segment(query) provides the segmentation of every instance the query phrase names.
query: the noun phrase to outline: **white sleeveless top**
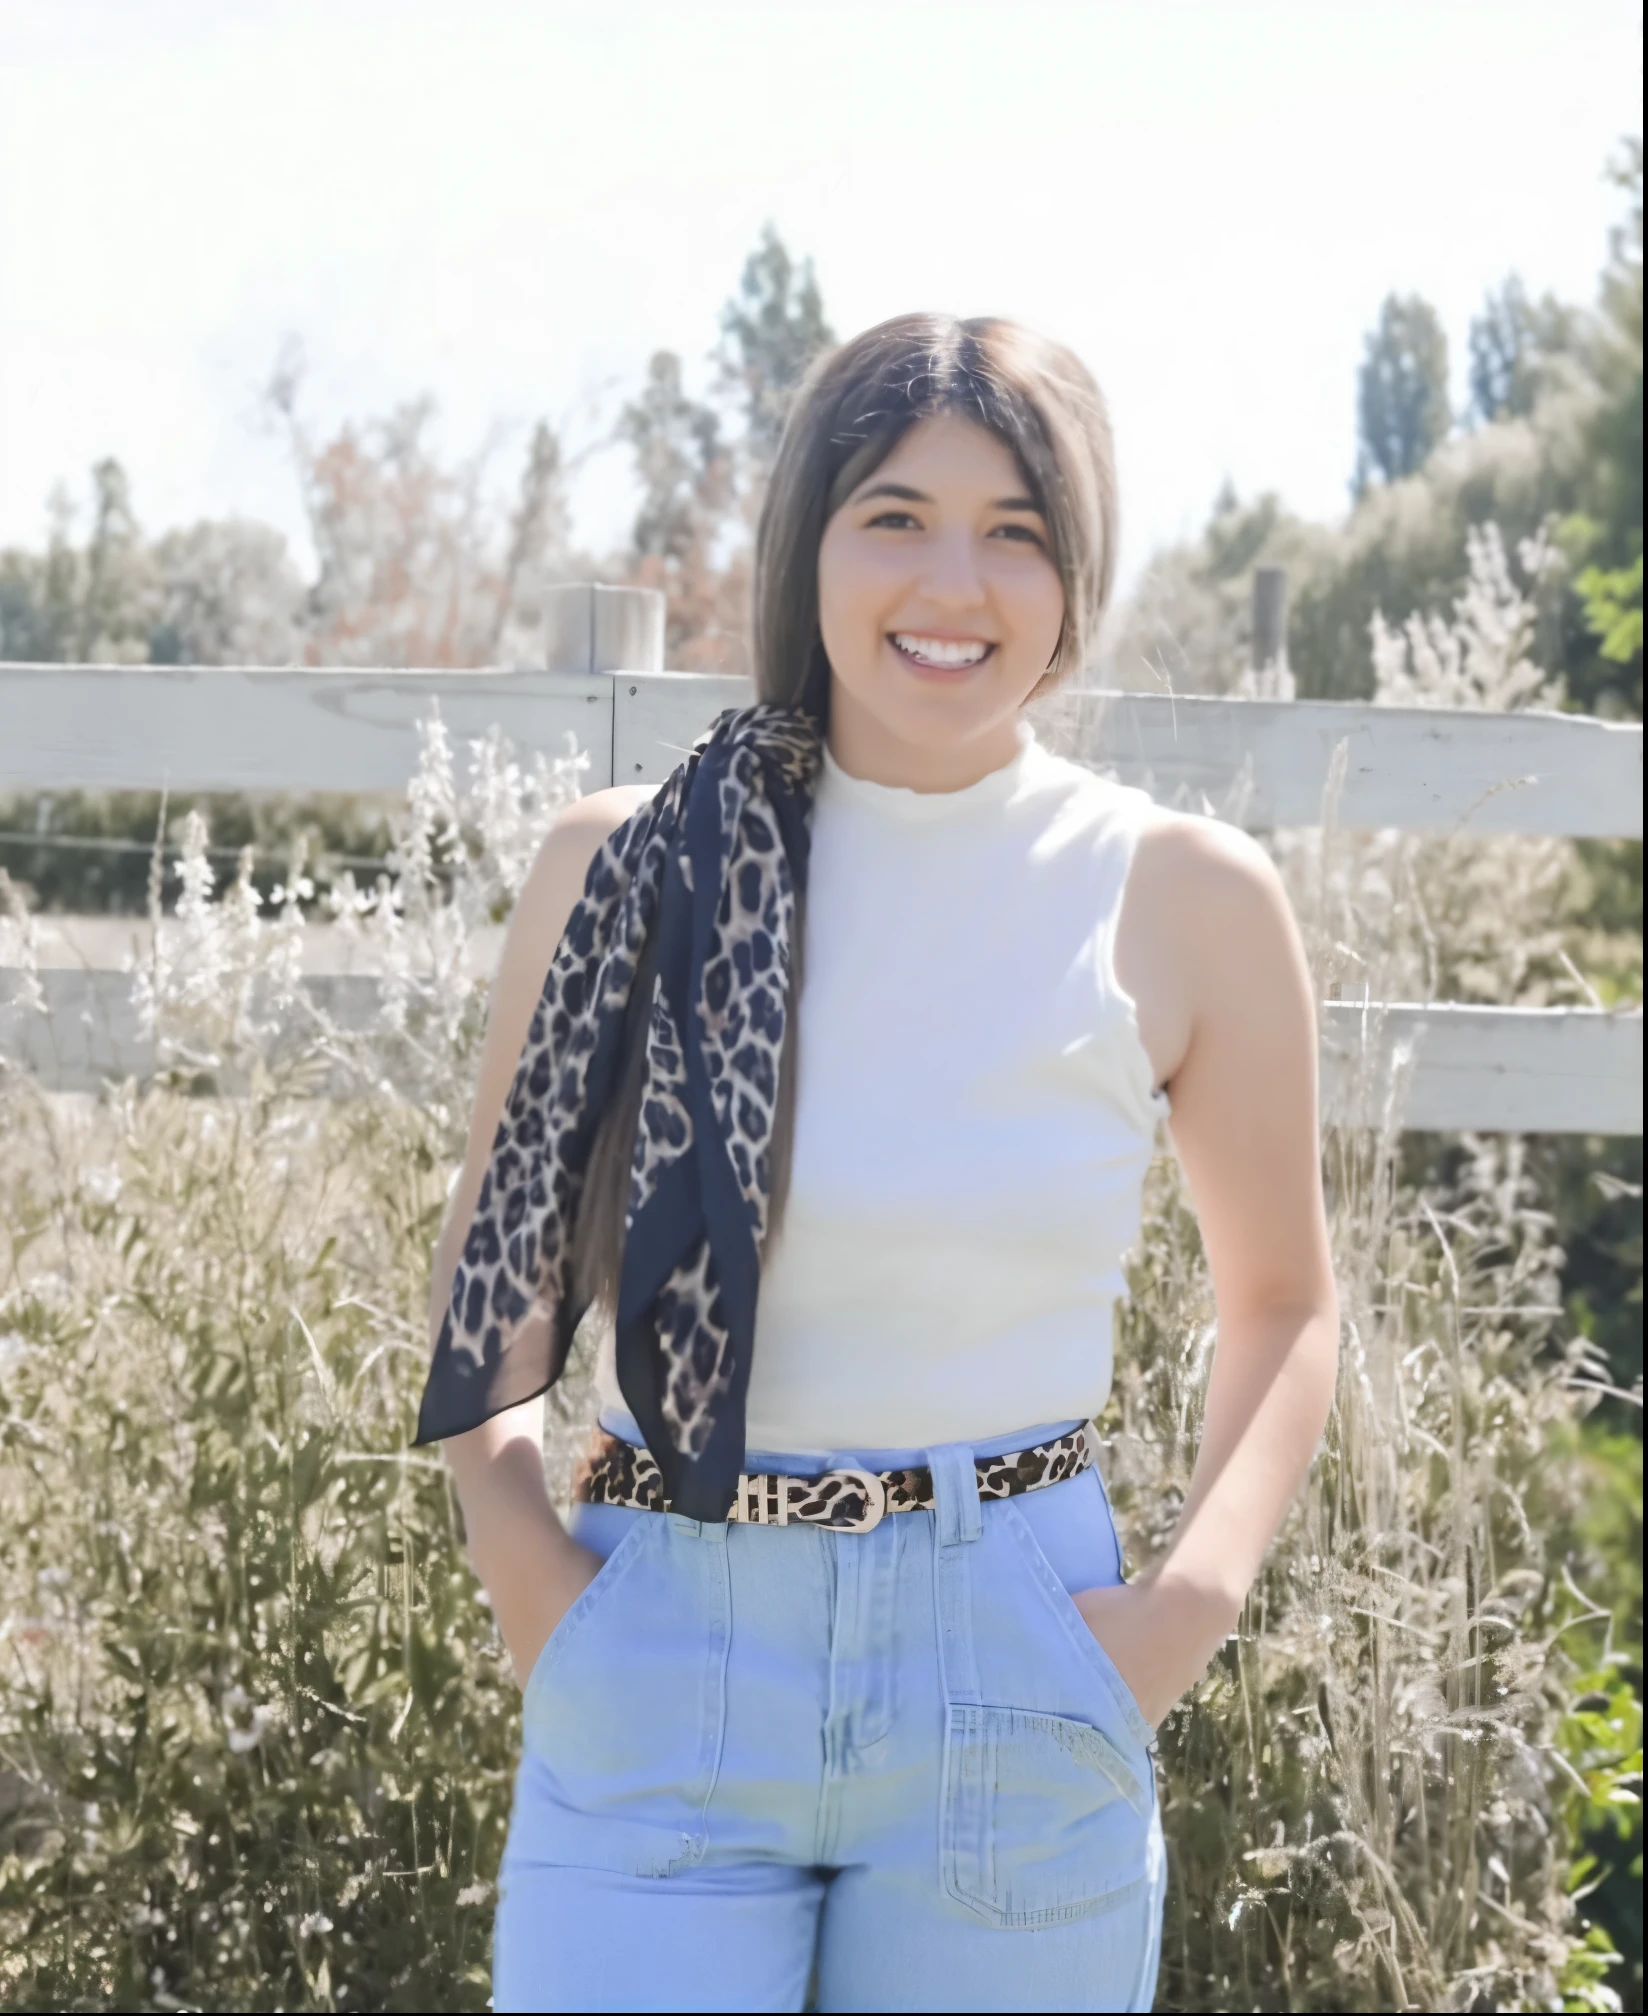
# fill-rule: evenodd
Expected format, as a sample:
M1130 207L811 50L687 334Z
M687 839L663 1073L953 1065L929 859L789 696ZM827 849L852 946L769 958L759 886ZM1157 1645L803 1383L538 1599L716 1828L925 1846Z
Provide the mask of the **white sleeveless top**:
M1148 796L1049 753L1021 717L1015 757L961 790L924 793L850 777L826 750L812 814L792 1176L786 1216L763 1264L747 1410L748 1449L796 1454L970 1443L1097 1414L1110 1392L1112 1310L1139 1227L1142 1184L1169 1097L1152 1089L1152 1068L1112 964L1114 925ZM596 1373L604 1420L625 1423L608 1337Z

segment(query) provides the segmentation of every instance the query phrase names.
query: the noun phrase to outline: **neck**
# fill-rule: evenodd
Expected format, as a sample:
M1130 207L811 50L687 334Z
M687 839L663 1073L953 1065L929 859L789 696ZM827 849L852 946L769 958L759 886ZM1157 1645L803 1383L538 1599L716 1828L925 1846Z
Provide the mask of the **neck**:
M846 774L875 784L936 793L964 789L1011 762L1019 751L1019 714L1015 710L962 741L913 741L898 737L832 679L827 743L832 757Z

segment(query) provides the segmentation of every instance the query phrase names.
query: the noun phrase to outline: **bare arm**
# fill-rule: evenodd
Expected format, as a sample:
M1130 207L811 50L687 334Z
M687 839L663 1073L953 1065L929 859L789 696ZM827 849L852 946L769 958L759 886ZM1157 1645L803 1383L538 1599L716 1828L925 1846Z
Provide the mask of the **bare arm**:
M433 1255L429 1320L433 1348L471 1222L498 1126L550 963L597 846L649 795L634 787L595 793L559 814L540 850L512 913L493 987L466 1152ZM595 1572L596 1559L569 1539L549 1500L542 1459L543 1402L540 1397L507 1410L442 1445L460 1495L472 1559L492 1602L501 1633L522 1684L557 1621Z
M1234 1627L1246 1593L1311 1463L1333 1399L1340 1326L1319 1162L1316 1016L1306 958L1280 879L1262 847L1237 830L1209 821L1184 821L1162 838L1188 970L1189 1047L1172 1081L1171 1132L1197 1211L1216 1295L1217 1338L1193 1478L1170 1546L1132 1588L1086 1592L1080 1605L1151 1719L1158 1721Z

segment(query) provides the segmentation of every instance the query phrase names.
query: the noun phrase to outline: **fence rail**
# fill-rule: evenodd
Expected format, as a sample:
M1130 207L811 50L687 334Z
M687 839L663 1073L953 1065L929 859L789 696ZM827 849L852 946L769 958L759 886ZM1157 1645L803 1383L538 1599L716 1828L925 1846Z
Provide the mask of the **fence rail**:
M499 727L521 750L556 750L570 733L591 763L587 785L661 781L718 709L750 700L746 680L662 671L661 603L641 592L579 587L561 591L549 613L547 670L503 671L0 665L0 791L127 790L399 793L417 764L416 726L434 701L459 739ZM1318 824L1332 753L1345 741L1348 761L1334 816L1342 827L1581 837L1642 837L1642 727L1551 713L1495 714L1326 703L1180 698L1087 690L1072 695L1091 760L1169 805L1214 810L1254 831ZM1392 1072L1407 1051L1414 1060L1402 1123L1413 1128L1641 1133L1641 1007L1630 1013L1328 1002L1321 1007L1323 1117L1379 1125ZM53 1088L70 1091L152 1068L122 973L67 969L42 974L50 1015L12 1023L3 1047ZM353 973L310 977L315 1002L349 1025L372 1013L378 982Z
M1401 1123L1407 1129L1640 1134L1642 1018L1589 1011L1365 1004L1338 1001L1319 1007L1321 1115L1325 1123L1379 1126L1392 1080L1405 1051L1413 1052ZM108 1079L145 1078L156 1068L155 1048L139 1028L127 973L68 968L39 974L48 1013L18 1019L5 1049L55 1092L92 1092ZM377 1018L382 982L370 974L311 974L303 984L314 1007L344 1030L369 1029Z
M400 792L417 763L416 726L435 701L455 737L479 736L495 723L520 748L554 750L570 732L590 758L590 784L660 782L717 710L752 699L744 679L643 670L601 672L395 671L0 665L0 791L125 790L345 793ZM1165 803L1199 808L1245 786L1227 813L1252 830L1316 824L1329 757L1341 738L1350 746L1338 820L1347 827L1604 837L1642 837L1642 727L1547 712L1495 714L1306 701L1276 702L1075 690L1102 761L1124 782L1145 784Z

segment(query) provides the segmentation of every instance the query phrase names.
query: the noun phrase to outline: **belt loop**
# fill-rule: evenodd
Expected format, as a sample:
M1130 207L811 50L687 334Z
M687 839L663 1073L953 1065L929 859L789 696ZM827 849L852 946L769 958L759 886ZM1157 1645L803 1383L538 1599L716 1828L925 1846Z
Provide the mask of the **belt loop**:
M933 1480L938 1545L948 1547L976 1541L982 1533L982 1518L978 1490L977 1472L972 1447L958 1443L929 1449L925 1453Z
M974 1645L972 1605L972 1556L963 1550L983 1534L974 1457L969 1445L952 1444L924 1451L934 1486L934 1593L940 1669L948 1709L983 1701Z

